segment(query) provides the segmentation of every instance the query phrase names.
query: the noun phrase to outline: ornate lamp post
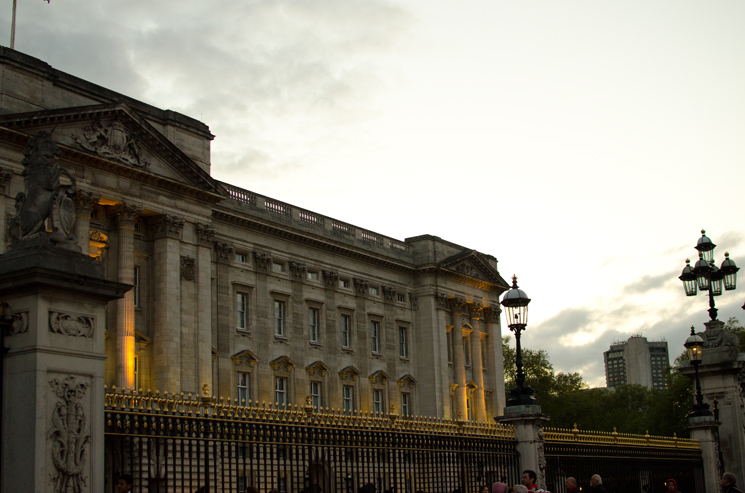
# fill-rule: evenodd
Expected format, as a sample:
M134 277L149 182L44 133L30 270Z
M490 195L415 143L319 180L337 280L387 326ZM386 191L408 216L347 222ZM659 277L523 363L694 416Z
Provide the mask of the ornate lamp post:
M709 299L709 308L708 312L712 321L717 319L717 311L713 297L722 295L722 285L727 291L736 289L737 272L739 269L729 257L729 253L725 253L725 259L719 269L715 264L713 258L713 252L716 246L705 234L705 230L701 230L702 236L698 241L695 248L699 251L699 259L692 268L689 259L686 260L686 265L679 279L683 282L686 296L695 296L698 291L708 291Z
M516 362L517 372L516 387L510 391L510 397L507 403L507 407L526 405L535 405L537 402L533 395L533 389L525 384L525 376L523 372L523 366L521 350L521 333L527 326L528 305L531 300L526 293L518 288L516 275L512 277L513 283L512 288L506 293L501 302L505 309L508 326L515 334L516 340Z
M704 342L702 338L696 334L693 325L691 328L691 334L683 345L686 347L689 359L695 370L696 396L696 402L693 406L690 417L704 416L712 416L711 412L708 404L703 402L703 396L700 383L698 369L703 357L703 350Z

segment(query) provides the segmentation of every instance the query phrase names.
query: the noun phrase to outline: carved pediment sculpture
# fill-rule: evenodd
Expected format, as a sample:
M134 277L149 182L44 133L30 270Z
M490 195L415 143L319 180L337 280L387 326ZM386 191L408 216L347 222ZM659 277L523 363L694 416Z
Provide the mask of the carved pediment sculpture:
M413 389L417 383L416 379L409 374L407 374L398 379L398 384L400 388L406 388Z
M456 265L453 269L457 272L464 275L478 279L484 280L484 276L469 262L463 262L463 263Z
M357 379L360 375L360 371L355 367L350 365L339 371L339 375L342 380L347 381L353 381Z
M91 125L82 129L75 129L72 134L72 139L85 149L94 152L100 156L138 167L148 166L149 162L143 155L142 150L138 142L138 135L134 134L127 129L121 121L117 118L107 125L103 123L100 119L96 119Z
M372 384L385 384L390 378L384 371L380 370L378 370L369 376L369 380L370 380Z
M324 363L320 361L315 361L317 362L312 363L305 368L308 374L311 375L325 376L328 373L329 369Z
M285 375L289 375L290 371L296 366L294 362L287 356L282 356L270 362L271 367L274 369L275 373Z
M232 360L236 366L242 366L253 367L258 361L258 357L254 353L249 350L244 350L237 353L231 357Z
M20 241L37 237L47 237L54 245L79 252L73 232L76 216L76 178L58 164L58 156L62 154L48 132L41 131L30 139L23 152L25 157L22 159L25 190L16 196L16 216L10 223L8 232L14 244ZM71 183L63 185L60 180L64 175Z

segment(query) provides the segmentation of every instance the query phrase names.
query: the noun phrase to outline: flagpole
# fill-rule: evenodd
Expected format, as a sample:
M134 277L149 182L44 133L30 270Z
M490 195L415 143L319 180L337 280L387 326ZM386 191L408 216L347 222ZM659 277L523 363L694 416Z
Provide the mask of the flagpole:
M11 37L10 44L10 49L14 49L15 34L16 16L16 10L17 0L13 0L12 15Z

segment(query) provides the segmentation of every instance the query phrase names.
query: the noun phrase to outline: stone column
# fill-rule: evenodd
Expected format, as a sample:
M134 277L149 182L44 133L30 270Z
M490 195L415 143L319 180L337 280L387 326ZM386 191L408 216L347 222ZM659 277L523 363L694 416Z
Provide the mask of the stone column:
M743 409L745 405L745 391L742 387L740 377L745 369L745 353L738 354L739 342L737 335L725 329L723 322L716 320L705 323L706 329L701 335L704 340L703 359L699 367L699 375L704 400L712 407L715 394L717 399L720 425L719 434L724 471L732 472L739 478L745 477L745 416ZM680 372L691 378L695 396L694 367L687 361L681 364Z
M543 423L548 422L548 417L541 414L541 408L537 404L529 406L514 406L505 408L503 417L498 418L499 422L513 426L519 457L520 471L528 469L535 471L537 475L537 484L540 489L547 489L546 482L546 463L544 451Z
M457 297L449 298L451 310L451 314L453 354L453 366L455 379L458 386L455 391L455 399L456 411L452 419L467 419L466 398L466 378L464 354L463 347L462 318L467 308L466 303L464 298Z
M5 199L8 193L13 175L13 171L5 170L0 168L0 247L0 253L4 253L6 248L6 232L7 228Z
M489 370L489 376L493 381L493 400L492 405L494 410L497 415L501 415L506 404L504 369L504 361L503 359L500 317L501 310L497 304L484 309L484 319L489 337L487 345L487 363Z
M116 377L117 387L131 390L134 386L135 329L134 306L134 290L129 290L122 299L117 299L117 325L116 329L117 345ZM128 204L119 204L113 207L112 215L117 218L118 226L118 281L130 285L134 284L134 222L142 210L139 206Z
M472 361L472 373L473 381L476 386L474 393L473 412L475 421L483 422L487 421L486 412L484 386L483 367L481 345L481 330L482 323L481 318L483 307L482 305L472 303L468 305L471 322L474 330L470 337Z
M197 357L197 384L199 393L203 398L210 397L213 391L212 372L212 289L211 276L212 246L215 230L208 225L196 224L195 229L198 244L197 259Z
M181 392L181 325L180 308L181 304L180 287L180 237L185 220L171 215L160 215L151 219L149 225L153 240L153 370L154 389L161 391Z
M83 255L90 255L90 231L91 211L92 205L98 201L100 197L96 197L93 193L81 190L77 190L76 195L76 213L75 234Z
M230 271L234 258L234 246L228 243L220 242L214 243L217 272L216 287L217 293L217 325L215 333L215 344L218 352L217 363L217 378L215 395L226 398L232 396L233 364L231 350L231 345L235 327L235 314L233 310L233 296L231 285ZM259 400L260 389L255 390L255 399ZM263 364L259 366L257 371L261 372ZM263 356L262 352L257 350L257 355ZM259 290L257 286L257 296Z
M10 315L10 324L2 324L6 334L5 345L10 349L5 357L2 389L3 395L0 491L15 492L78 491L104 492L104 397L106 306L108 301L122 297L131 286L104 279L103 266L95 260L82 254L50 247L14 249L0 257L0 298L6 305L6 315Z
M719 493L719 481L722 475L721 466L719 462L719 450L718 443L716 439L716 429L719 426L712 416L703 416L699 417L690 417L688 428L690 431L690 438L699 441L702 453L704 475L705 493Z

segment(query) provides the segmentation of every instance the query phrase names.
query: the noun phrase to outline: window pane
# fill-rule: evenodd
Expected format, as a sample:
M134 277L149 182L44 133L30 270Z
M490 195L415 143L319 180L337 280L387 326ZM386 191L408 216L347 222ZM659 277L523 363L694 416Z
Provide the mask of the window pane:
M353 409L353 387L349 386L343 386L343 410L346 412L351 412Z
M310 337L310 341L314 342L318 342L318 325L319 313L318 309L312 308L309 311L309 321Z
M407 336L407 328L400 325L399 330L399 351L400 357L404 357L404 358L408 357L408 350L407 343L408 345Z
M350 335L351 317L348 315L341 315L342 347L346 348L350 346Z
M282 336L284 335L284 313L285 315L284 306L284 302L280 301L275 301L275 335Z
M373 412L376 413L382 413L383 406L382 405L382 391L377 389L373 391Z
M247 329L247 295L243 293L236 293L236 327L240 329Z
M371 347L373 353L378 353L380 348L379 333L379 321L371 321Z

